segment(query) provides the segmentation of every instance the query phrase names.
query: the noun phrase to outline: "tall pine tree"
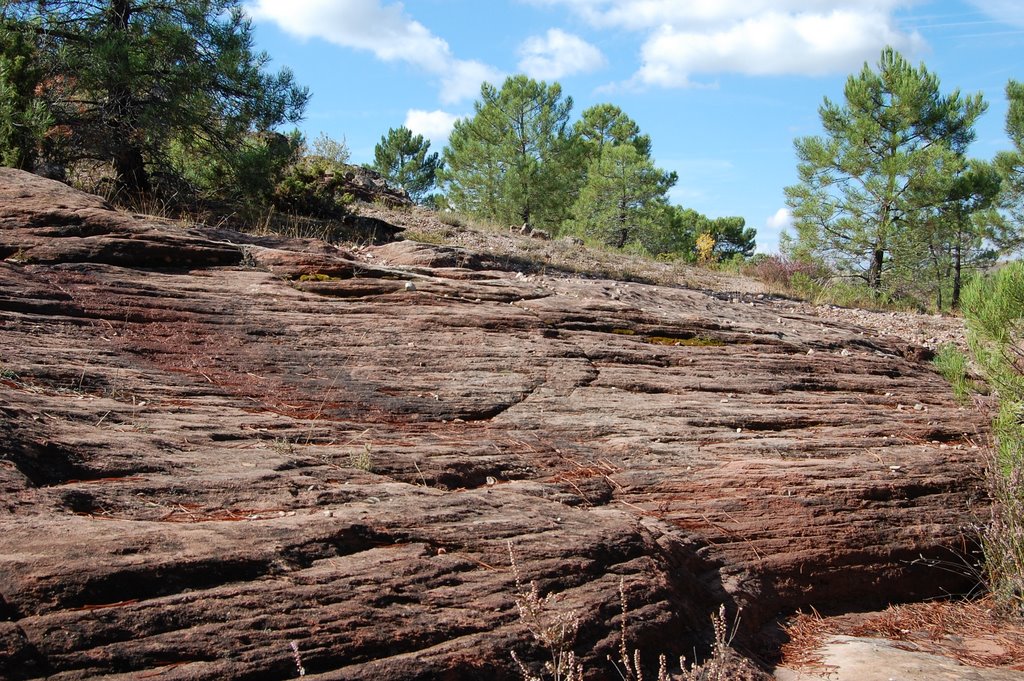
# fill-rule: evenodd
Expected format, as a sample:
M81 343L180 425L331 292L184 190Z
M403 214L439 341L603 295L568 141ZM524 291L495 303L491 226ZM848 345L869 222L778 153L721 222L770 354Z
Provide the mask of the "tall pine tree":
M396 185L405 189L413 201L421 203L435 186L437 170L442 166L437 153L429 154L430 142L421 135L414 135L405 125L396 129L392 128L388 132L375 147L373 169Z
M566 216L577 176L572 171L576 150L568 124L573 102L571 98L563 98L561 88L557 83L538 82L522 75L508 77L500 89L487 83L482 84L480 98L474 105L474 116L457 120L444 153L444 167L437 175L446 186L448 202L458 210L504 224L519 223L556 230Z
M5 14L9 26L33 39L43 72L40 94L54 123L70 131L65 160L71 162L85 159L109 162L122 186L132 191L149 189L151 169L164 162L169 143L176 140L207 153L229 156L247 134L300 120L309 92L295 85L288 69L271 75L263 70L269 61L268 55L254 52L251 28L238 0L184 0L175 3L144 0L7 0Z
M667 208L667 192L677 182L677 174L657 169L650 156L651 142L649 136L641 134L639 126L618 107L610 104L599 104L584 111L574 130L583 159L584 174L581 188L572 208L572 219L566 224L575 233L597 239L608 245L620 248L631 242L657 253L666 244L665 229L671 220Z
M786 188L787 202L793 211L797 240L794 251L825 259L842 273L863 279L878 295L883 291L900 230L913 229L918 211L929 206L918 203L928 193L916 191L916 185L936 163L936 155L947 152L962 155L974 137L974 123L986 107L980 94L964 97L956 90L947 96L940 93L938 78L922 66L915 68L893 49L885 48L875 71L866 64L860 73L846 80L844 105L826 99L819 111L825 135L795 140L800 183Z

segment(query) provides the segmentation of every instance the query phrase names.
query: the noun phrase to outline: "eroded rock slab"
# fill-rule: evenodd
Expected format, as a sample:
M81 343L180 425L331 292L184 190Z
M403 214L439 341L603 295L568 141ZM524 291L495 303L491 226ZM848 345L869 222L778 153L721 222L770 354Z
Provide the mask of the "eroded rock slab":
M618 678L604 660L618 646L621 584L629 603L629 642L648 653L688 654L708 636L708 616L721 602L742 610L740 641L756 646L758 631L780 613L807 606L865 608L961 590L963 577L932 565L963 553L978 506L984 423L952 400L947 384L912 349L844 325L689 290L502 271L486 257L409 243L347 251L315 242L262 239L216 230L186 229L114 212L97 200L36 177L0 169L0 596L0 676L13 679L279 679L297 675L292 642L309 677L322 679L515 678L510 650L531 661L544 659L516 613L510 543L523 576L581 618L577 647L595 678Z

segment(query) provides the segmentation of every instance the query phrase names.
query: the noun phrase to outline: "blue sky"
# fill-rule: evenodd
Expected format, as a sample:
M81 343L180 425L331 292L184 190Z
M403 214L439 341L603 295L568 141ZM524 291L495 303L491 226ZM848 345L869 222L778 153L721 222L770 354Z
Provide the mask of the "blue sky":
M714 217L738 214L758 230L759 251L776 251L779 231L787 225L783 188L796 181L793 138L821 133L817 110L825 96L841 102L844 81L867 61L874 65L884 45L893 45L914 63L922 61L941 78L943 91L982 92L990 106L980 123L972 154L985 159L1010 146L1004 132L1006 106L1004 88L1008 79L1024 80L1024 0L407 0L247 0L245 7L254 20L257 48L271 54L271 69L287 65L314 94L301 128L310 140L321 132L347 141L354 163L372 162L374 147L389 128L405 125L432 140L432 150L442 150L453 120L470 114L482 80L499 83L513 72L559 84L574 101L574 117L593 104L608 102L618 105L652 137L655 163L680 175L671 200Z

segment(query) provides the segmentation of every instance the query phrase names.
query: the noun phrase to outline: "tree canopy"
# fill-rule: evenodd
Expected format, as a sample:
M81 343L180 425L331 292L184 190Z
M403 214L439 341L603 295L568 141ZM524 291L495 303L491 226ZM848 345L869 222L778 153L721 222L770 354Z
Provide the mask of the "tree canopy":
M373 169L398 186L404 188L411 198L418 203L423 201L435 185L437 171L441 166L438 153L429 153L430 143L421 135L414 135L411 130L403 125L396 129L392 127L375 147Z
M667 192L676 181L676 175L659 170L630 143L610 145L601 154L594 156L587 167L586 179L573 209L572 228L578 233L594 237L611 246L620 248L633 241L642 243L664 218Z
M1010 80L1006 88L1006 93L1009 104L1006 123L1006 131L1013 145L1013 149L996 155L995 164L1004 179L1004 191L1001 204L1010 214L1017 225L1024 225L1024 82Z
M929 208L934 195L917 187L946 154L962 155L974 137L974 123L987 107L980 94L963 96L956 90L946 96L940 93L939 79L922 65L915 68L892 48L884 49L875 71L868 65L847 80L843 105L825 100L819 111L825 135L796 139L800 183L786 188L787 202L793 210L799 253L821 258L842 272L862 278L877 294L881 292L901 230L909 228L920 210Z
M309 92L295 84L287 68L273 74L264 71L270 57L253 51L252 31L238 0L185 0L171 4L146 0L9 0L5 5L3 19L7 29L31 38L41 70L35 87L54 125L65 138L59 162L90 160L110 163L123 186L131 190L149 189L152 169L168 166L168 147L175 141L201 152L227 158L247 134L301 119Z
M573 181L572 160L576 150L568 128L573 102L569 97L563 98L561 88L557 83L551 85L518 75L507 78L500 89L486 82L481 86L481 98L474 104L474 115L456 122L444 154L444 168L438 175L446 186L449 203L461 211L501 223L524 223L555 230L565 217L568 206L565 200L567 188Z

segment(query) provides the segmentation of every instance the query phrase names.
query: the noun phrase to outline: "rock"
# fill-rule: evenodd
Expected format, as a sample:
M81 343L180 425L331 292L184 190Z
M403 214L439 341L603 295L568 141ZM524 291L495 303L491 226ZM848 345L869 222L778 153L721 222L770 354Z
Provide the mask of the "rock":
M375 171L367 167L350 165L345 167L344 178L344 191L359 200L370 202L379 202L388 207L408 207L414 205L404 188L391 186L385 178Z
M844 636L832 636L814 654L821 660L811 669L779 669L774 676L779 681L891 681L895 679L902 681L1024 681L1024 672L1005 669L980 669L966 666L943 656L906 649L889 640Z
M490 269L497 260L436 250L437 267L424 244L346 250L313 241L261 238L125 215L53 181L0 169L0 328L0 411L0 677L14 679L243 679L295 677L294 641L307 675L333 679L520 678L509 651L536 665L545 658L516 614L510 544L523 578L581 620L576 649L596 678L617 678L604 659L619 643L621 583L627 597L630 642L648 654L691 655L710 640L709 613L743 608L737 645L752 647L777 615L803 607L856 609L959 592L972 586L964 575L929 567L963 547L965 527L978 513L984 451L939 447L986 440L983 417L960 409L943 379L893 341L865 337L857 327L790 312L782 336L772 306L732 306L705 292L633 283L609 299L614 282ZM895 410L895 401L928 404L928 411ZM413 277L418 295L402 294Z

